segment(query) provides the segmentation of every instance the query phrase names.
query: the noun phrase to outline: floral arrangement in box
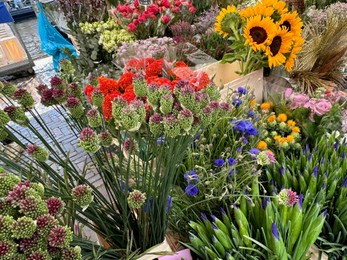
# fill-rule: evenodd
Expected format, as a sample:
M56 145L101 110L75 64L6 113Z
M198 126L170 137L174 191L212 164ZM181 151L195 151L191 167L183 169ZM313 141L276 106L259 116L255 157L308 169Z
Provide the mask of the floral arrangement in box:
M122 26L127 28L128 31L134 33L138 39L144 39L155 36L163 36L167 27L174 22L180 19L190 20L195 12L195 8L190 0L156 0L151 4L145 8L139 4L139 0L135 0L134 3L119 4L113 12Z
M287 71L291 71L294 65L294 61L304 42L301 34L302 30L301 28L303 24L297 13L288 11L285 1L271 0L264 0L254 5L238 11L235 6L230 6L222 9L216 20L215 29L222 35L231 39L233 43L230 47L234 52L225 54L223 61L231 63L236 61L240 61L240 74L244 75L249 73L264 66L275 67L283 65Z
M60 224L60 220L64 207L64 203L60 198L52 197L44 199L44 185L28 181L21 181L17 175L1 173L0 176L0 259L26 259L30 260L41 259L55 259L78 260L82 260L81 250L80 246L70 247L73 238L72 233L69 227Z

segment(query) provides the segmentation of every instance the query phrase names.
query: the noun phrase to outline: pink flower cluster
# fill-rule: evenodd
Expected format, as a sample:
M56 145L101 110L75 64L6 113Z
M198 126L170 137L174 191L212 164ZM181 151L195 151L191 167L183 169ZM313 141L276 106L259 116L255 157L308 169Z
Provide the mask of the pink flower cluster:
M311 98L307 95L298 93L293 93L291 89L287 89L285 93L285 97L290 100L290 106L289 104L290 109L294 109L302 107L309 108L311 111L310 120L314 122L313 115L322 116L329 112L332 107L332 102L325 98Z
M124 4L119 4L114 11L115 15L120 18L120 23L127 23L127 30L130 32L135 32L141 24L145 24L147 26L152 23L159 24L167 25L173 20L183 13L183 9L187 9L192 15L196 10L191 1L192 0L154 0L152 4L145 8L139 4L139 0L135 0L133 4L126 3Z

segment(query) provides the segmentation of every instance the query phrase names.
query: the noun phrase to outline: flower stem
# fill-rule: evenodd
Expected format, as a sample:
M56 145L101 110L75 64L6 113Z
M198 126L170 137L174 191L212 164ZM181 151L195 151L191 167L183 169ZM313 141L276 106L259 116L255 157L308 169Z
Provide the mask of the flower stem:
M251 60L251 58L252 48L250 47L247 48L249 49L248 52L247 57L245 63L245 65L241 67L242 69L241 71L243 75L245 75L249 73L250 72L248 67Z

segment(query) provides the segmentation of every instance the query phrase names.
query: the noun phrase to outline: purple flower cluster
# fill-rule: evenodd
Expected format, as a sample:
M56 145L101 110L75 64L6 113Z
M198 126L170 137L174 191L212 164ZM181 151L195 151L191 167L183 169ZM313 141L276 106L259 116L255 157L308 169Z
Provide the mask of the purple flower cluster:
M233 130L237 132L242 135L252 136L256 136L258 133L258 131L251 121L247 120L234 120L230 122L233 126Z
M209 9L205 11L199 16L198 15L193 25L194 26L197 33L204 33L209 29L213 28L216 20L216 18L220 11L220 8L217 6L214 7Z

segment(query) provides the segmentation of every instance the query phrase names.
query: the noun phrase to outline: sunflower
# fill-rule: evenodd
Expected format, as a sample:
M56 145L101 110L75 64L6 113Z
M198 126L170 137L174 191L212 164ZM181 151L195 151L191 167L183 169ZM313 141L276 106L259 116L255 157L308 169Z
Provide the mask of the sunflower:
M227 6L227 8L223 8L220 12L218 16L216 17L215 30L224 37L226 37L233 32L232 29L232 24L237 23L235 22L239 23L240 18L236 8L235 6Z
M295 11L291 13L287 13L283 15L281 20L279 23L280 27L284 26L286 27L288 31L293 33L294 37L297 36L301 36L302 29L303 23L298 15L296 11Z
M293 40L292 37L292 33L287 32L286 28L279 28L273 36L272 40L268 47L267 46L266 52L268 59L268 63L270 68L278 66L286 62L286 58L284 54L289 53L292 45Z
M269 7L273 8L273 12L271 15L272 20L275 22L277 22L281 20L283 15L287 13L288 11L287 7L286 9L286 4L284 1L272 0L263 0L262 3L265 7Z
M253 50L257 51L258 50L266 50L266 45L269 44L272 37L272 34L276 31L276 27L275 25L269 17L262 18L261 15L257 15L248 19L247 18L246 26L244 32L244 36L246 40L245 43L251 45Z
M292 69L294 65L295 58L297 57L297 52L298 54L301 50L304 43L304 41L302 37L297 37L294 39L294 43L293 46L285 63L285 67L288 72L290 72Z
M246 9L239 11L240 15L241 15L242 19L247 19L253 16L260 15L263 17L269 17L273 14L274 10L272 7L269 7L262 5L260 2L253 7L251 6L246 8Z

